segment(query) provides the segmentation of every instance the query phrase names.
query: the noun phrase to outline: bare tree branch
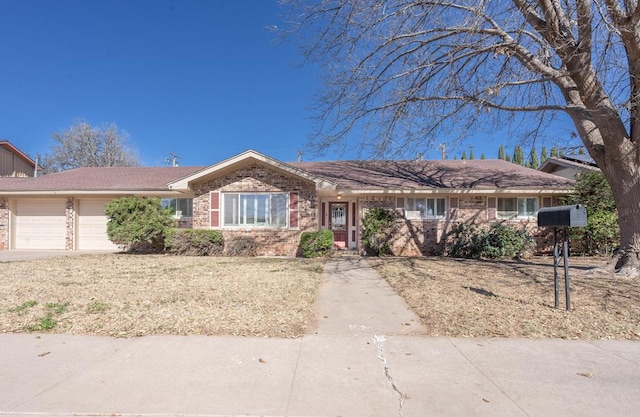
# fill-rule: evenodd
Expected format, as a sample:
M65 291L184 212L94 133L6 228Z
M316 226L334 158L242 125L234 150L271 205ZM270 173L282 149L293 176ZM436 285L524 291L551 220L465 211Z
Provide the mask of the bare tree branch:
M106 124L99 128L93 127L84 121L79 120L67 129L52 135L56 142L50 154L45 155L44 159L46 163L45 169L47 173L81 167L116 166L135 166L140 164L134 150L128 147L127 142L128 135L122 131L114 124Z

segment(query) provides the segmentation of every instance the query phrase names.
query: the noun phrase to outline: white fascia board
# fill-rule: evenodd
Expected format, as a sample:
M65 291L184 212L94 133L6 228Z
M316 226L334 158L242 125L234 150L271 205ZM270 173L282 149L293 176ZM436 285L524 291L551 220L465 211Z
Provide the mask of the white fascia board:
M385 195L389 194L396 195L413 195L436 194L468 194L472 195L503 194L530 194L534 195L545 194L565 194L573 192L573 188L557 189L544 189L542 188L534 189L450 189L413 189L409 190L405 189L401 190L395 189L355 190L351 189L335 189L336 192L340 192L343 196L354 195Z
M124 191L112 190L106 190L90 191L84 190L80 191L68 190L61 190L59 191L14 191L6 192L0 191L0 196L10 196L14 197L27 196L38 196L42 197L51 196L123 196L136 195L160 197L165 197L188 198L192 196L192 193L172 190L128 190Z
M328 187L335 186L335 184L296 168L277 160L252 150L249 150L228 159L212 165L181 179L168 184L169 188L175 190L189 190L189 183L230 167L241 162L251 159L262 162L266 164L316 183L316 186Z

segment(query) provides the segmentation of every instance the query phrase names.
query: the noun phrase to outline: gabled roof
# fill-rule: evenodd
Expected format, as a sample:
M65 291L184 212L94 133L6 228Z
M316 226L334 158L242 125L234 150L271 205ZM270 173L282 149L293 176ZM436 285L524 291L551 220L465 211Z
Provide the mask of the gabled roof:
M371 161L296 162L289 164L295 167L323 177L337 184L339 188L358 190L371 190L376 189L401 190L472 189L479 190L512 189L570 189L573 185L574 181L501 160L464 160L388 161Z
M28 156L8 141L4 140L0 140L0 147L4 148L8 151L19 157L19 158L23 160L35 169L37 163ZM43 171L43 168L38 164L38 172Z
M572 169L576 171L586 172L589 171L595 171L599 169L596 163L591 157L583 155L569 155L571 156L551 157L545 160L539 168L540 171L548 173L552 173L561 168L565 168Z
M70 192L79 191L169 191L168 184L169 183L201 169L203 167L83 167L33 178L0 178L0 192L34 192L49 191L53 192L64 191Z
M317 188L335 188L335 185L322 176L305 170L294 167L293 164L288 164L262 154L252 150L247 151L230 158L207 167L199 171L193 173L169 184L170 189L188 189L190 183L197 181L203 181L221 174L238 168L252 162L257 162L269 166L273 168L307 180L316 183Z
M155 192L174 193L189 190L190 183L215 177L253 163L259 163L315 183L317 189L334 190L349 192L468 192L488 190L499 192L508 190L534 192L565 192L572 188L575 181L500 160L408 161L348 161L284 163L250 150L208 167L91 167L79 168L33 178L0 178L0 194L26 194L30 193L45 194L102 193L132 193Z

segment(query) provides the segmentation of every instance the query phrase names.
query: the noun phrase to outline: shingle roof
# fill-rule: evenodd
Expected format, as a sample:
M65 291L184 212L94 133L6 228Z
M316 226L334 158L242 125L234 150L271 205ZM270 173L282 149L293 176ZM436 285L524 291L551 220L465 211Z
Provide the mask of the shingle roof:
M133 191L137 190L144 191L168 191L168 183L176 180L202 169L202 167L83 167L33 178L0 178L0 191Z
M300 162L286 164L337 184L338 188L360 190L373 190L388 189L392 190L447 189L567 189L573 186L574 181L500 160L456 160L452 161L343 161L321 162ZM204 167L85 167L33 178L0 178L0 192L109 191L169 191L168 184L200 171Z
M289 163L294 167L305 170L335 183L341 188L352 189L437 189L441 188L458 189L522 189L571 188L574 181L501 160L430 160L428 161L344 161L322 162L301 162Z

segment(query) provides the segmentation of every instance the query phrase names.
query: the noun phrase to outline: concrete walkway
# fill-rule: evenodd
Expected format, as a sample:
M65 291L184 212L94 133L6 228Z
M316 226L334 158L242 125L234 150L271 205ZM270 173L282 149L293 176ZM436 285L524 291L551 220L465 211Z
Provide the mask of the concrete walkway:
M156 336L130 339L46 334L0 334L0 416L104 416L111 415L142 416L432 416L636 416L640 407L640 343L627 341L570 341L550 339L486 339L436 338L409 334L423 331L405 305L360 258L343 258L329 261L317 304L318 322L308 335L298 339L281 339L189 336Z
M335 258L325 266L323 282L318 292L315 305L317 322L307 333L322 335L371 335L375 334L394 335L425 334L425 330L421 324L419 318L411 311L405 302L367 263L366 259L358 257Z

